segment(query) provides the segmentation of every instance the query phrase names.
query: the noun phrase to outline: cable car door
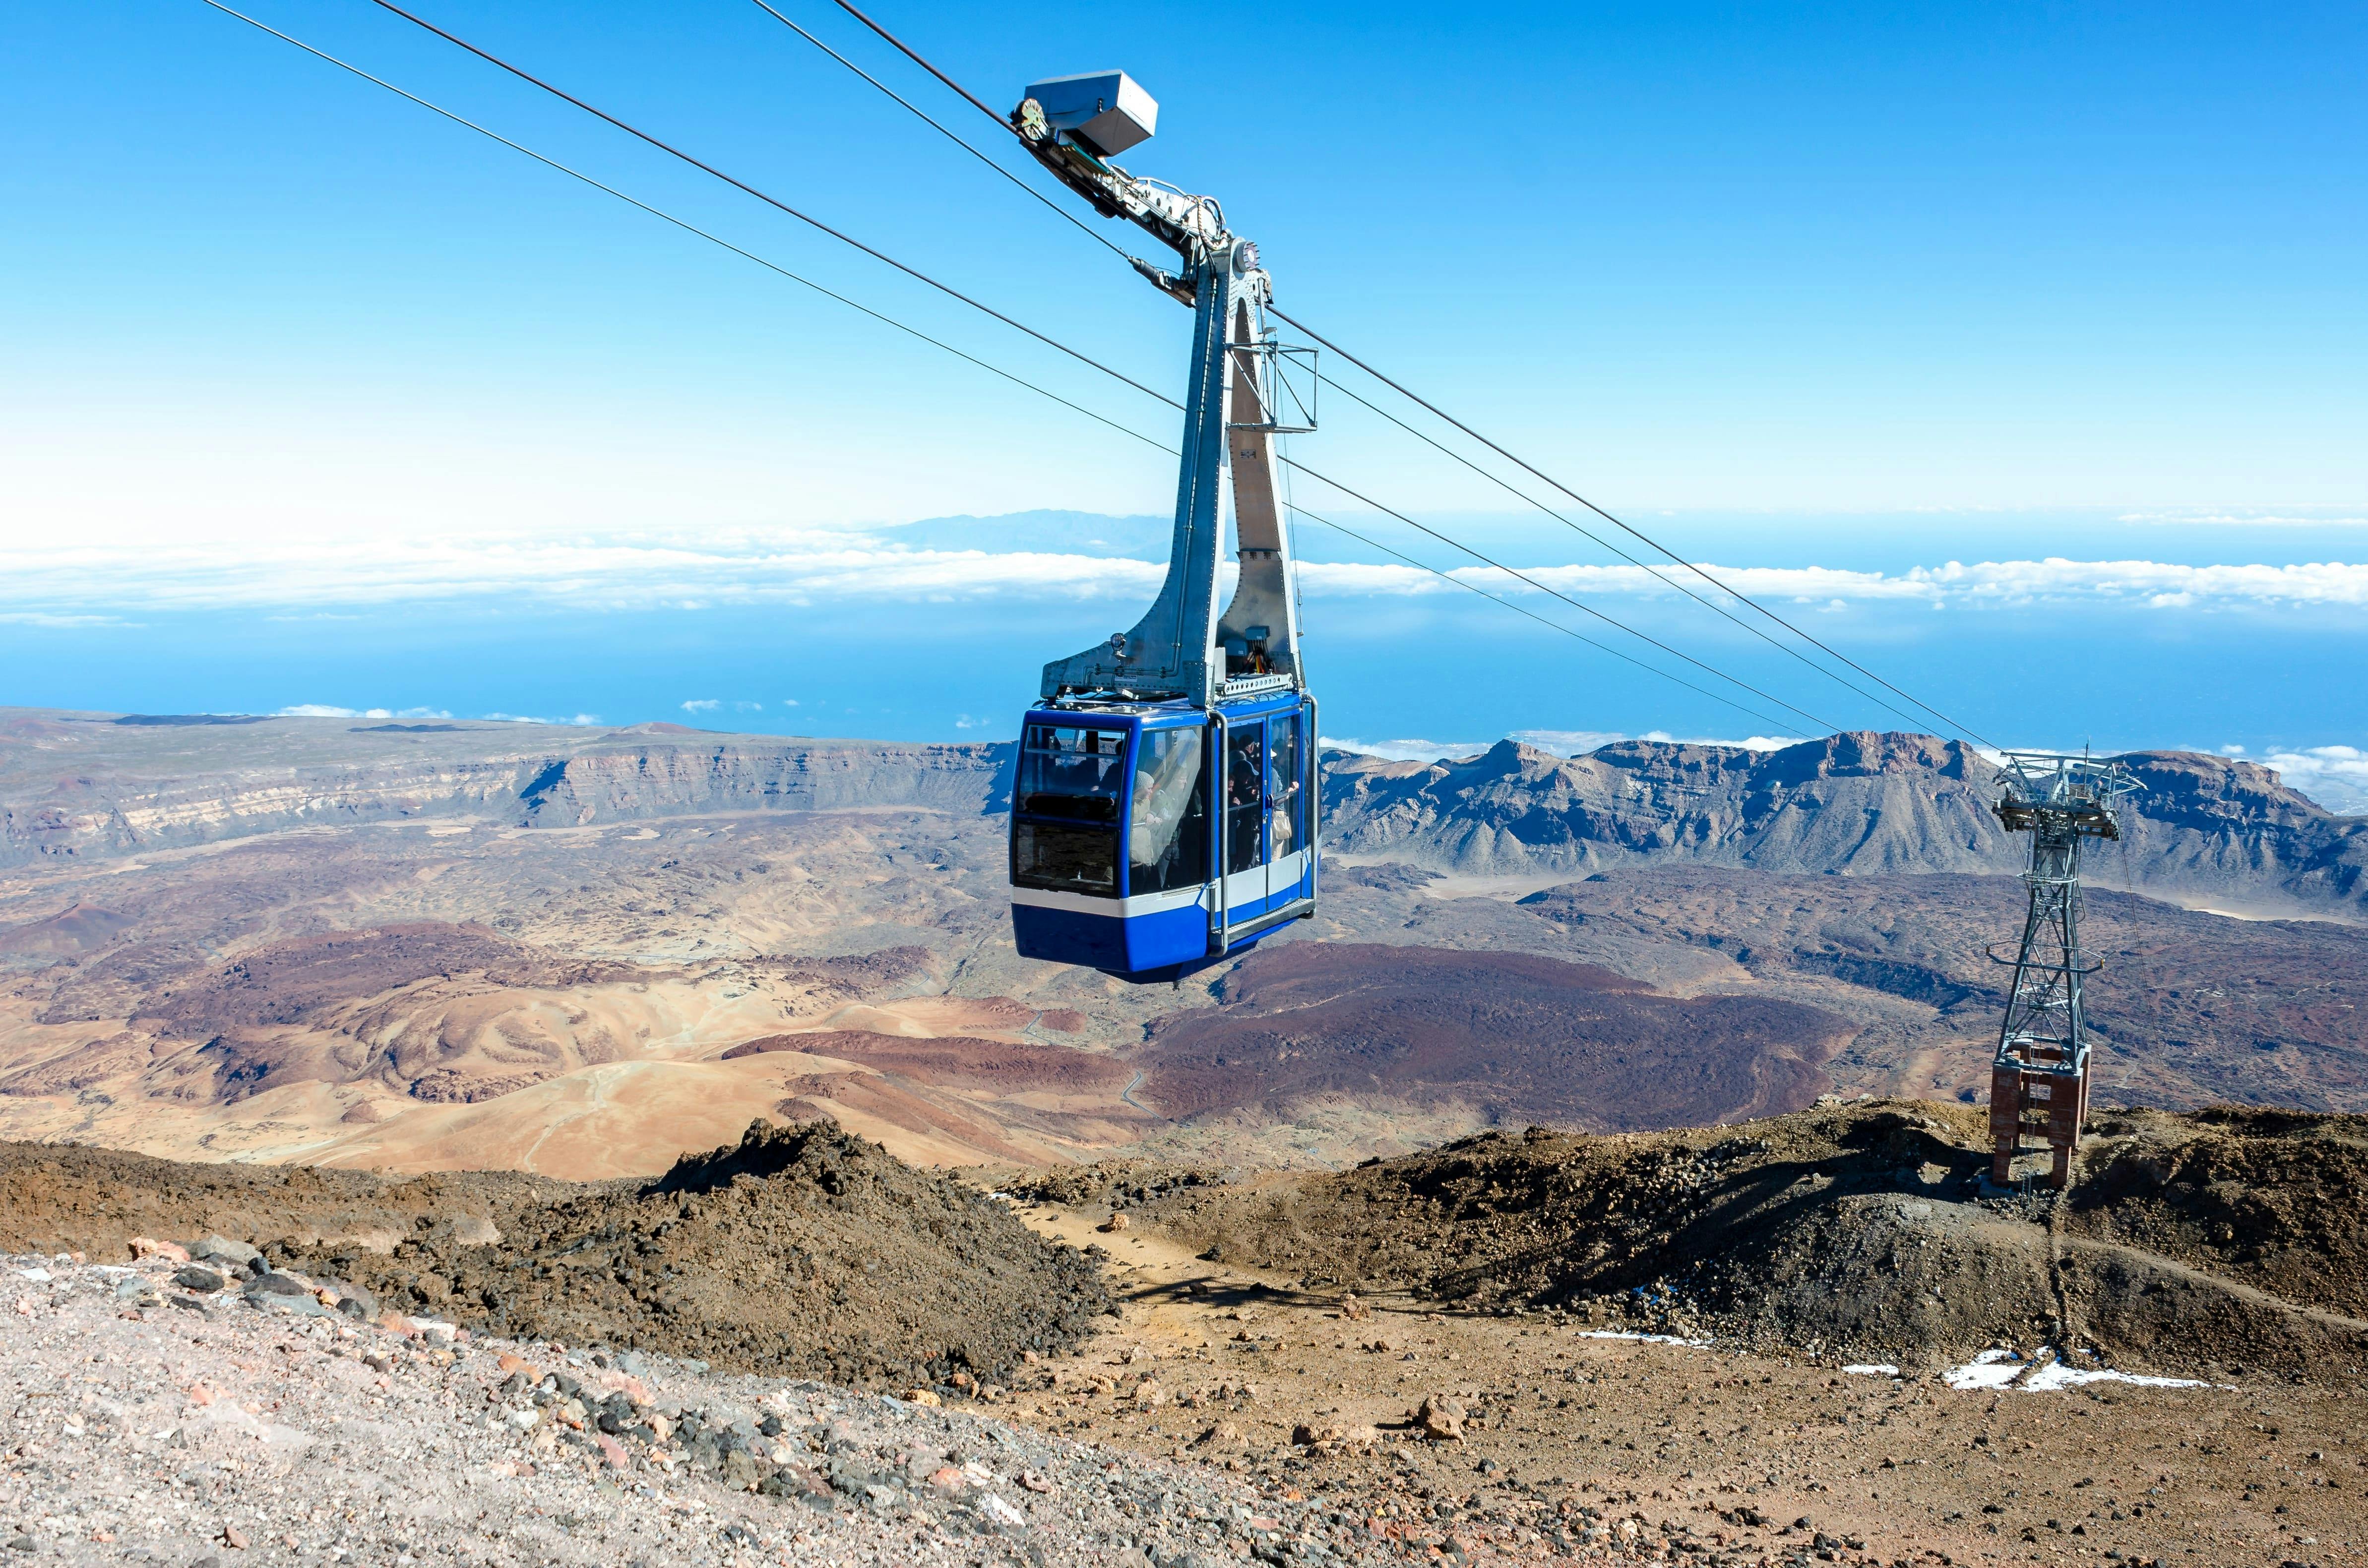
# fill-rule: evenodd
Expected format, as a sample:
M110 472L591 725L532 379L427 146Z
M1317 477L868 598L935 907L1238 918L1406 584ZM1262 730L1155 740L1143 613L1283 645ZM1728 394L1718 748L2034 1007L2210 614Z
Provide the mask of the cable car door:
M1267 779L1266 784L1266 831L1269 901L1275 907L1298 894L1307 875L1309 854L1304 724L1304 710L1271 715L1266 722Z
M1268 894L1265 846L1267 749L1264 720L1233 720L1225 728L1225 865L1224 906L1228 923L1235 926L1262 913Z

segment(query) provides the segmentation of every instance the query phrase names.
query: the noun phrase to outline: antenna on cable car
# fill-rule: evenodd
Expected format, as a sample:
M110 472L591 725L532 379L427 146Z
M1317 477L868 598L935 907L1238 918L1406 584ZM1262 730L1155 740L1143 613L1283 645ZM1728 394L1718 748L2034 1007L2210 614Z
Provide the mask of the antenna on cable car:
M1133 627L1044 666L1040 703L1025 716L1012 827L1013 927L1020 953L1138 977L1173 973L1231 953L1316 908L1315 702L1304 676L1278 476L1276 437L1315 429L1315 350L1281 343L1266 318L1272 287L1254 243L1231 233L1217 200L1132 175L1110 160L1154 134L1158 105L1122 71L1040 79L1010 117L1030 153L1106 217L1130 220L1178 253L1175 271L1131 256L1137 273L1196 312L1168 572L1152 605ZM1216 601L1229 509L1239 571L1231 600L1220 613Z

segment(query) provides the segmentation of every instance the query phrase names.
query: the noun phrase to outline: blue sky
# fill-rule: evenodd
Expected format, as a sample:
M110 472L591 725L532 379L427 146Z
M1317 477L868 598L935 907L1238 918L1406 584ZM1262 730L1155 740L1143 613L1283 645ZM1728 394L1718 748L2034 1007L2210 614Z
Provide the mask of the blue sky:
M878 13L999 106L1032 75L1121 64L1162 100L1160 133L1129 165L1218 197L1261 245L1284 304L1695 559L1741 571L1829 640L2001 740L2223 746L2304 757L2366 745L2368 551L2368 118L2357 83L2368 17L2358 6L1315 7L1018 11L914 3ZM196 3L132 0L0 17L0 652L7 699L108 707L387 706L632 718L734 713L751 726L946 736L1008 723L1037 665L1129 620L1144 528L1099 554L1042 512L1156 517L1173 491L1167 461L478 139ZM1179 381L1186 316L1102 251L739 0L664 6L443 0L438 20L1157 385ZM1341 734L1463 742L1513 731L1746 735L1770 726L1629 671L1494 608L1349 571L1364 554L1309 535L1311 653ZM474 62L361 0L256 0L256 15L748 247L1164 439L1174 415ZM1299 454L1531 568L1573 568L1589 600L1839 723L1898 722L1657 594L1596 574L1603 552L1343 403ZM783 7L1031 178L992 130L829 6Z

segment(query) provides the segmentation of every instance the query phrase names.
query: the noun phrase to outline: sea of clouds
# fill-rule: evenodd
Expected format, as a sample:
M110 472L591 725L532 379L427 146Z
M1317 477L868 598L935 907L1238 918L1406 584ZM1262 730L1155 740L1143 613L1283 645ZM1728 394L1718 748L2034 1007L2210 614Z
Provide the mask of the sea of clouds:
M594 610L866 599L929 602L983 598L1140 599L1155 590L1166 569L1162 561L1060 550L926 548L898 541L894 529L836 532L799 529L688 538L424 537L264 540L233 551L215 544L118 546L51 541L12 550L0 586L0 620L68 626L149 612L383 606L408 602L489 600ZM1921 565L1897 572L1702 563L1702 570L1739 593L1770 601L1811 606L2018 607L2052 603L2176 609L2210 606L2368 606L2368 563L2211 564L2051 558ZM1538 598L1541 588L1578 597L1632 600L1715 590L1679 568L1513 562L1528 584L1485 565L1450 566L1445 575L1395 563L1307 561L1299 567L1304 594L1332 598L1451 593L1461 584L1507 597Z

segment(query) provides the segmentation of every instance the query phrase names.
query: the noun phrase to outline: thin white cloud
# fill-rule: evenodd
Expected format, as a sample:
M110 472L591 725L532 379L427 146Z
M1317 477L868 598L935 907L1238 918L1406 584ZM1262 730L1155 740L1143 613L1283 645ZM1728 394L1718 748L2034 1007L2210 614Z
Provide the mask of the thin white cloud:
M1679 737L1656 730L1635 736L1618 732L1531 730L1512 731L1506 738L1566 758L1585 756L1611 744L1632 740L1762 751L1776 750L1801 743L1797 737L1748 736L1739 739L1706 737ZM1355 737L1322 736L1322 746L1387 760L1429 761L1470 757L1489 750L1495 742L1442 743L1418 739L1404 739L1367 742Z
M712 712L720 709L722 705L720 699L708 699L685 700L679 705L684 711L695 714Z
M863 536L804 533L783 537L732 538L716 544L433 539L367 540L334 548L303 540L268 541L239 554L207 547L130 548L65 545L11 551L10 572L0 583L0 613L56 619L131 603L162 610L252 609L334 604L362 607L426 601L502 599L591 609L682 608L871 597L927 602L1003 597L1144 597L1156 589L1166 567L1150 562L1031 551L912 550Z
M2233 513L2224 512L2161 513L2138 512L2121 514L2116 521L2187 526L2289 528L2351 528L2368 527L2368 517L2334 513Z
M481 716L486 722L577 727L598 726L602 722L598 714L581 713L566 718L518 715L502 712L490 712Z
M207 544L146 548L63 543L14 551L0 587L0 619L47 625L96 624L126 606L168 610L361 608L409 602L492 600L586 609L695 608L878 598L926 604L983 599L1144 599L1165 574L1164 562L1047 551L907 549L885 530L737 532L689 542L676 539L424 538L346 540L270 540L235 552ZM1756 599L1827 610L1867 605L2005 607L2059 602L2173 610L2220 606L2368 606L2368 563L2192 565L2148 561L2085 562L2053 559L1931 565L1890 574L1826 567L1704 566L1708 573ZM1405 564L1310 562L1300 567L1304 592L1333 599L1457 593L1456 583ZM1673 581L1714 597L1713 589L1671 567L1657 574L1634 566L1515 562L1523 574L1554 591L1600 597L1674 597ZM1487 567L1453 567L1456 582L1535 601L1537 591Z
M2241 760L2256 761L2277 771L2283 782L2341 815L2368 813L2368 751L2348 745L2337 744L2291 749L2274 749L2256 756L2241 746L2221 746L2219 754Z
M1705 566L1704 570L1733 589L1756 599L1832 606L1864 602L1941 603L2010 607L2060 601L2108 602L2153 608L2185 608L2198 603L2368 606L2368 563L2190 565L2146 561L2080 562L2051 557L2044 560L1917 567L1896 574L1819 567L1791 568ZM1637 567L1576 565L1525 568L1523 573L1546 587L1573 594L1659 596L1676 592L1658 577ZM1532 592L1502 574L1459 569L1454 575L1507 593Z
M1319 746L1394 761L1430 761L1475 756L1488 750L1494 742L1445 743L1409 739L1367 742L1352 737L1325 735L1319 737Z
M1752 735L1740 738L1705 737L1681 737L1656 729L1634 737L1621 733L1529 730L1512 732L1511 739L1565 756L1581 756L1612 743L1632 739L1662 744L1679 744L1770 752L1800 744L1800 737L1777 737Z
M100 614L65 614L37 611L0 612L0 624L24 625L53 629L92 627L120 627L131 624L115 616Z

